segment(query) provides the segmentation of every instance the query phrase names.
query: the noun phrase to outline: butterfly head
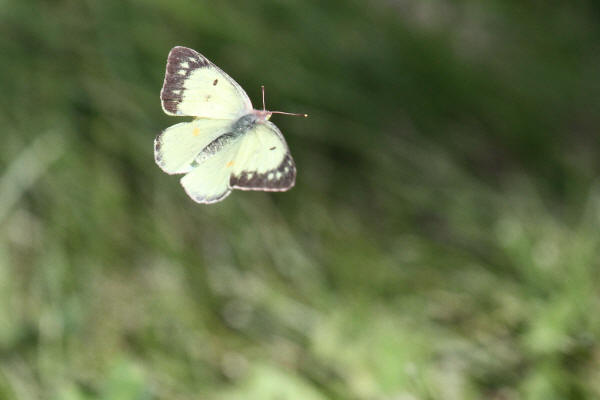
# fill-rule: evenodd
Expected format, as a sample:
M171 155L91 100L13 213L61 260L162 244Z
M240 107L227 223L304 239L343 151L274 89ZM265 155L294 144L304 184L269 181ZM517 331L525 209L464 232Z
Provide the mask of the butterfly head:
M272 112L265 110L253 110L254 115L260 120L264 120L266 121L270 119L272 115Z

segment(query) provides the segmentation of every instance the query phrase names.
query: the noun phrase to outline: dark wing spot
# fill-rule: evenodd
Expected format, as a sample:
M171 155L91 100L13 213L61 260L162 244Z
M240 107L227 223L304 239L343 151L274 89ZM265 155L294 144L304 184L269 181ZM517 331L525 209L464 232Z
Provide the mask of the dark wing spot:
M275 150L276 149L275 145L274 147L272 147L268 150Z
M213 82L213 86L216 86L218 82L218 79L215 79Z

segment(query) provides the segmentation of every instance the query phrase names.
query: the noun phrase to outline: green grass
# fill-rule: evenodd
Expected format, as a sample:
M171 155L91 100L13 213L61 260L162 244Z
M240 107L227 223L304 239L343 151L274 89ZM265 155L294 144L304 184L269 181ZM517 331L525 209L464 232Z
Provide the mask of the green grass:
M377 399L579 399L600 397L600 236L599 140L600 100L599 7L585 1L541 6L499 1L374 1L243 2L163 1L8 1L0 6L0 122L3 128L0 150L0 399ZM222 203L204 207L190 201L175 178L163 174L153 161L153 139L162 129L181 120L165 116L158 101L167 53L175 44L196 48L236 79L259 105L260 85L266 85L268 108L310 113L310 119L273 117L285 135L298 165L297 187L286 193L235 192Z

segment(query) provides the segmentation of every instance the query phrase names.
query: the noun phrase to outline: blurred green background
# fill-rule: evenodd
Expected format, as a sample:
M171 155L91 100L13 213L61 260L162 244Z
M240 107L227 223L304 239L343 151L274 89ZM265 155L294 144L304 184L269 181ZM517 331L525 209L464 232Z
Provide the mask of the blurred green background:
M593 1L554 2L409 0L337 1L254 0L250 2L173 0L2 0L0 4L0 399L303 399L580 399L600 397L600 188L599 184L600 68L600 7ZM266 85L268 108L311 114L309 119L276 116L272 119L284 133L299 167L296 188L286 193L235 192L221 204L199 206L187 197L176 178L164 174L153 162L153 138L163 129L182 120L164 115L159 100L167 54L174 45L193 47L225 70L260 104L260 84Z

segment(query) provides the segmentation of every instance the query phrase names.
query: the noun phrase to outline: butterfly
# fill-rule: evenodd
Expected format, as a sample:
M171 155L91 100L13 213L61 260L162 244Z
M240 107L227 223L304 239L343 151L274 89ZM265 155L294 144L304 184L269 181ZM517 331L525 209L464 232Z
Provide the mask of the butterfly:
M169 51L165 77L160 97L163 110L167 115L196 117L191 121L179 123L166 129L159 134L154 143L155 162L167 174L185 174L180 181L187 194L196 202L208 204L221 201L231 193L232 189L274 191L285 191L295 186L296 166L281 131L269 120L272 114L307 115L265 110L264 101L264 86L262 87L263 109L255 111L247 94L232 78L201 54L189 48L178 46Z

